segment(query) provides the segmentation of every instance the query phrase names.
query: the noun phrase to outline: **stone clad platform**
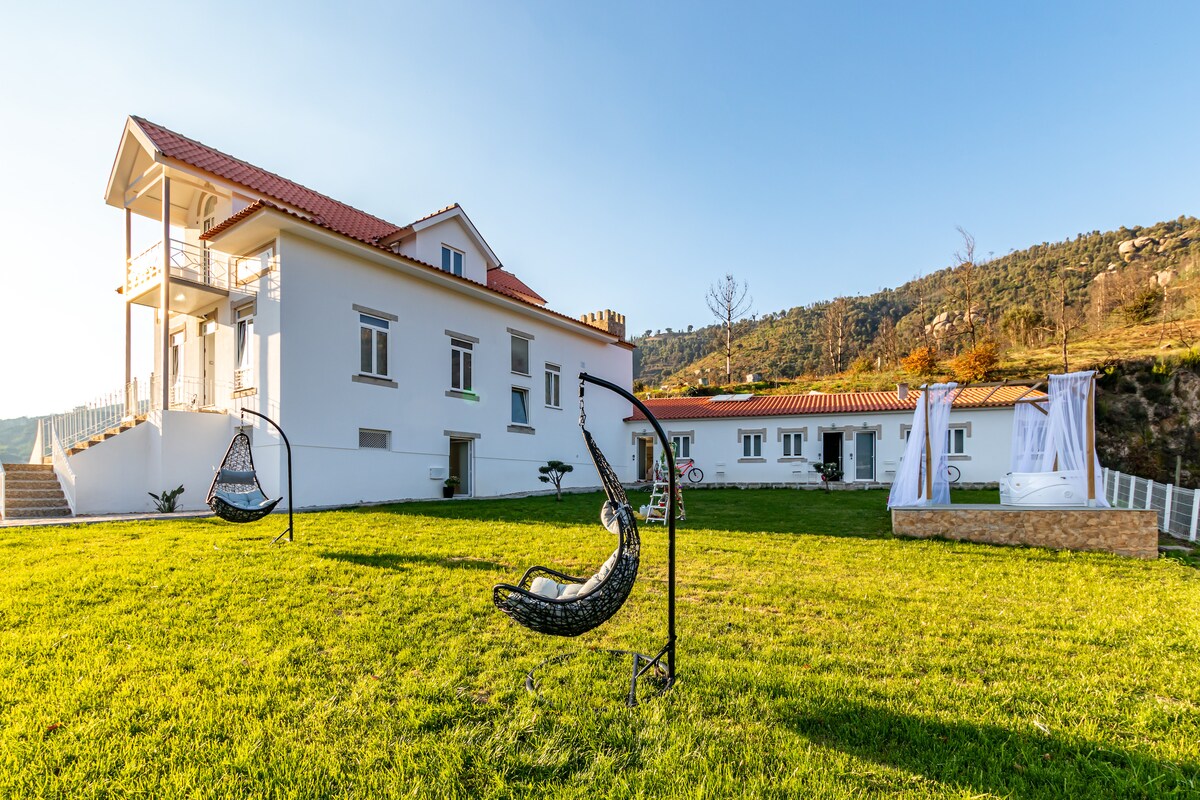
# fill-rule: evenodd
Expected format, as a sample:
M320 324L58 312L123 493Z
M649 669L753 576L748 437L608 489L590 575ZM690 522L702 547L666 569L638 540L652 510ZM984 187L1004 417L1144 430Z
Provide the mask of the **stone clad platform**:
M894 508L891 513L893 532L898 535L919 538L939 537L956 540L1005 545L1018 545L1087 551L1098 551L1145 559L1156 559L1158 554L1157 514L1153 510L1078 508L963 504L933 506Z

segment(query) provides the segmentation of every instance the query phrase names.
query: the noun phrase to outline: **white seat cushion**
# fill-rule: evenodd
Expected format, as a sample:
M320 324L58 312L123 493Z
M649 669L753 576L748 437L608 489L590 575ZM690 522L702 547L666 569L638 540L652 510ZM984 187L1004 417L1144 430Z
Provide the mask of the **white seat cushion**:
M606 500L602 505L600 513L600 518L603 526L612 533L620 535L620 528L618 512L618 507L610 501Z
M554 599L558 598L562 591L564 585L556 582L544 576L535 577L530 586L530 592L550 599Z
M619 547L606 561L600 568L598 572L582 584L563 584L543 576L535 577L530 584L530 592L549 599L569 599L588 594L596 588L608 575L612 570L620 553Z

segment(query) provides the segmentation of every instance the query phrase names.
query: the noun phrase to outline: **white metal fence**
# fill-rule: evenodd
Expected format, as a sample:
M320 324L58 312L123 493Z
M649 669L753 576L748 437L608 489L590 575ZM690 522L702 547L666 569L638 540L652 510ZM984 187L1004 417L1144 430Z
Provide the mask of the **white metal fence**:
M1106 499L1115 507L1151 510L1157 512L1159 530L1172 536L1192 542L1197 541L1200 524L1200 491L1157 482L1105 468L1102 474Z

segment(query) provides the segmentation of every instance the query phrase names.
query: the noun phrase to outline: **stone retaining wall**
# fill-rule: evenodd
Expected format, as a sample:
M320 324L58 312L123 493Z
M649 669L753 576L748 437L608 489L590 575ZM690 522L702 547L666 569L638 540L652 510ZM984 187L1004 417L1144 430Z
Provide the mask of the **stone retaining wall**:
M892 510L892 528L897 535L924 538L940 537L950 539L1004 545L1021 545L1087 551L1100 551L1146 559L1157 558L1158 533L1156 512L1147 510L1111 509L1020 509L1002 506L963 505L959 507L899 508Z

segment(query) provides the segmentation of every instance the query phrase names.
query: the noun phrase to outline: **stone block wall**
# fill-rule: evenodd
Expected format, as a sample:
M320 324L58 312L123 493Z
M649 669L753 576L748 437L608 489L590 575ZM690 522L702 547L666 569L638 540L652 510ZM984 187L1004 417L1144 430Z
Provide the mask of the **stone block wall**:
M943 508L898 508L892 510L892 528L897 535L925 538L939 537L956 540L1005 545L1021 545L1085 551L1099 551L1146 559L1157 558L1158 533L1156 511L1117 509L1020 509L998 506L964 506Z

